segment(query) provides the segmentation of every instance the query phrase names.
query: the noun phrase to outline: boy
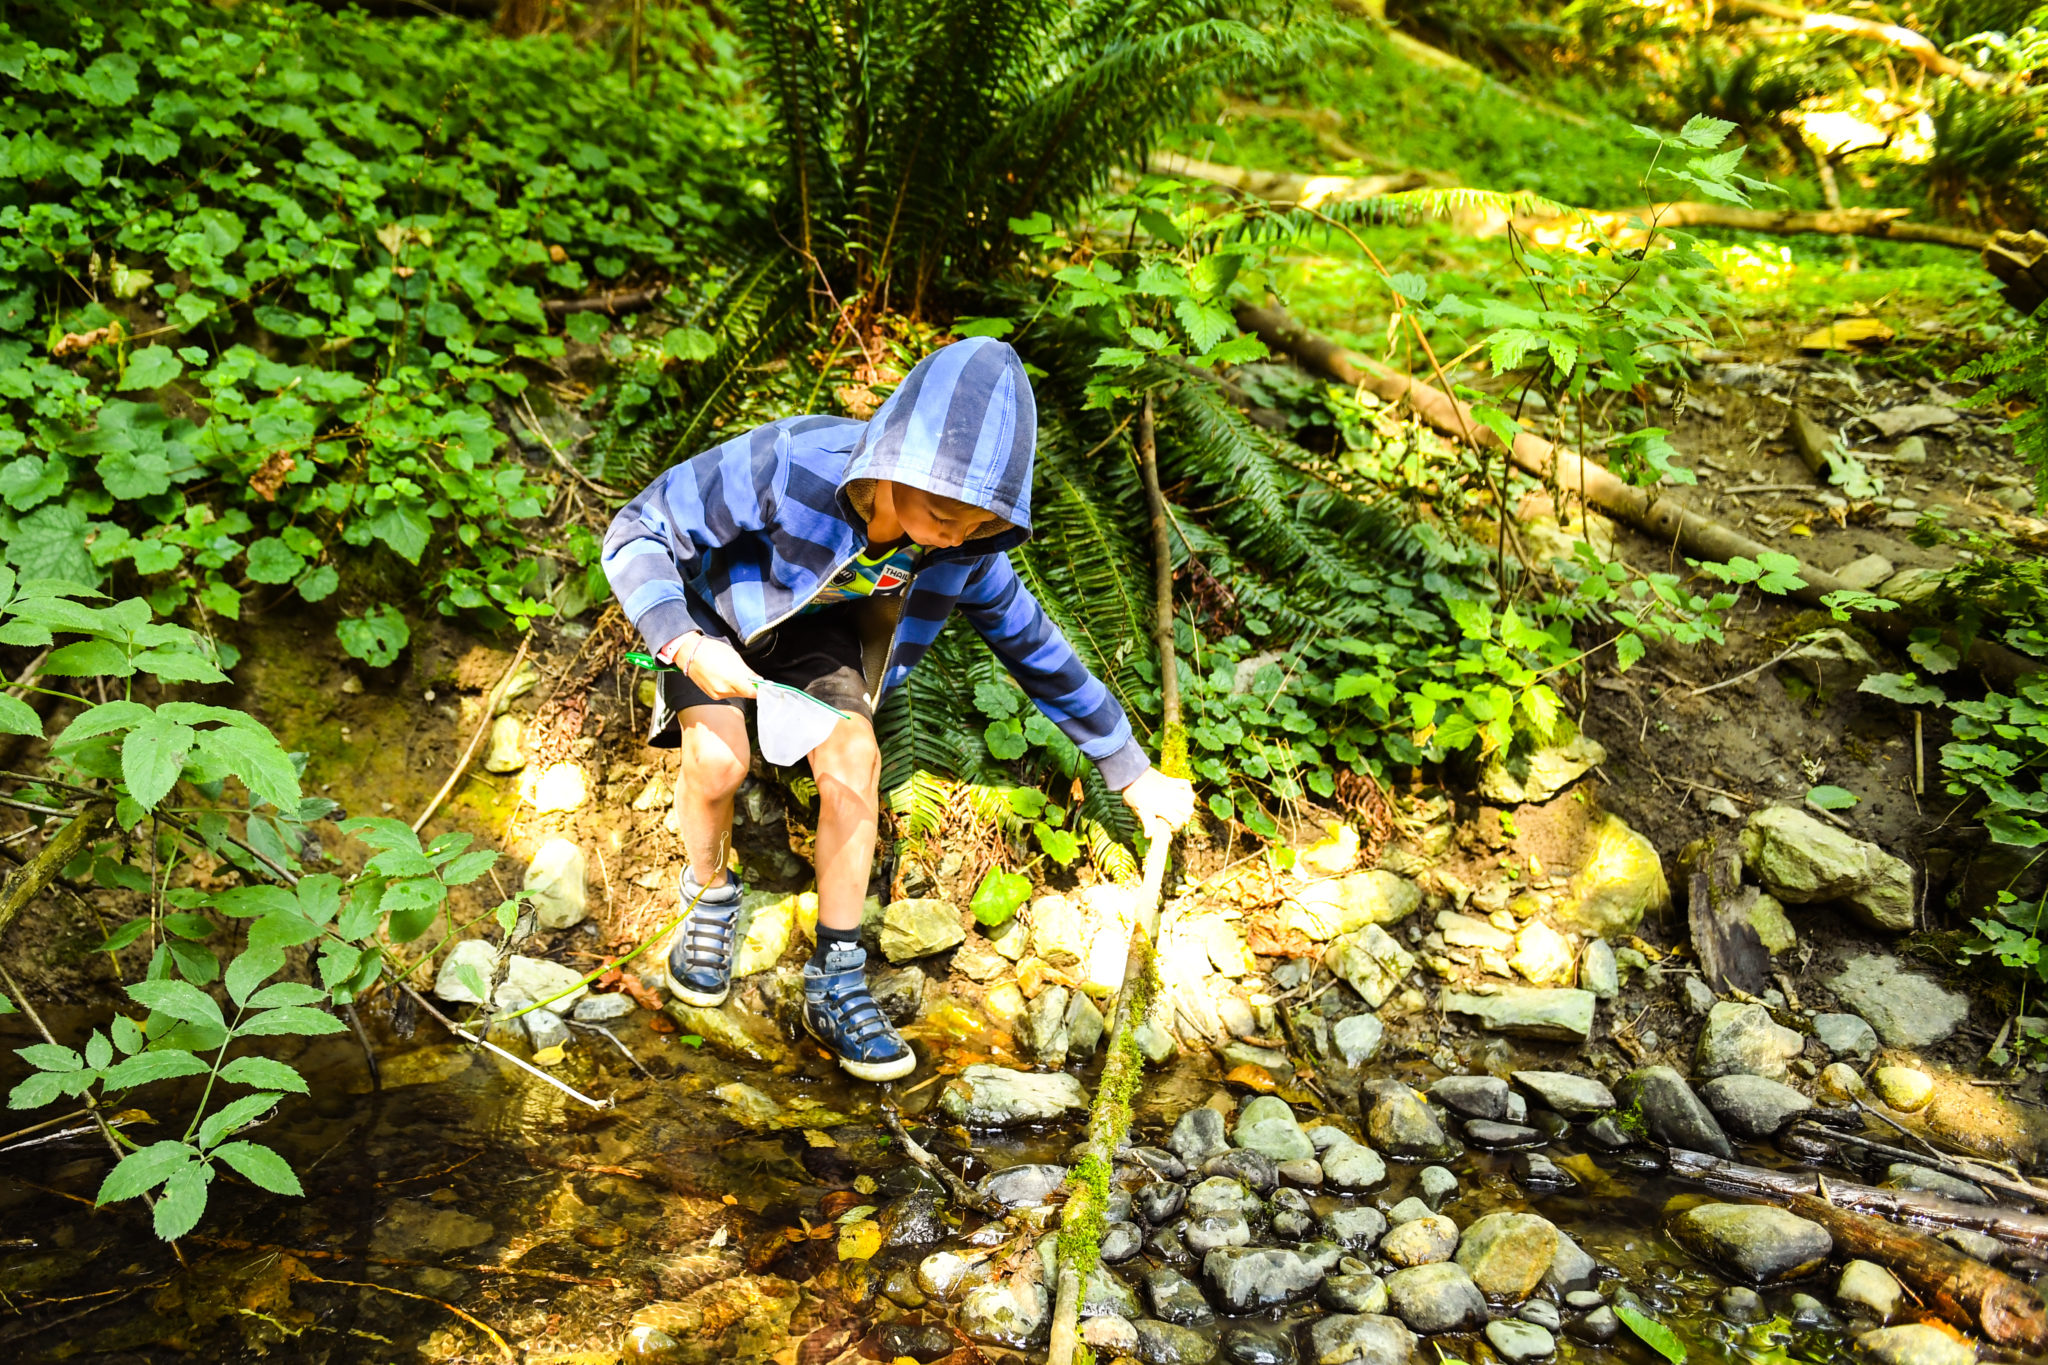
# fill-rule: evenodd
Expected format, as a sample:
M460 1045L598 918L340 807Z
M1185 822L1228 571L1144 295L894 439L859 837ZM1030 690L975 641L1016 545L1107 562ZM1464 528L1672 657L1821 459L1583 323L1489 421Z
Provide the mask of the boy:
M614 518L601 559L612 588L652 653L682 670L665 674L649 742L682 747L681 823L687 858L681 897L693 905L666 956L671 990L691 1005L716 1006L728 997L742 887L725 869L734 797L750 766L744 704L764 679L797 687L846 714L808 755L819 798L816 864L819 909L815 951L804 973L804 1025L854 1077L878 1082L908 1075L916 1059L870 996L859 932L876 837L880 756L871 721L883 695L907 676L957 606L1039 706L1092 761L1142 819L1180 827L1192 813L1192 786L1152 769L1118 704L1076 656L1016 576L1005 552L1027 539L1036 430L1034 399L1021 361L1007 343L976 337L926 356L869 421L804 415L768 423L671 468Z

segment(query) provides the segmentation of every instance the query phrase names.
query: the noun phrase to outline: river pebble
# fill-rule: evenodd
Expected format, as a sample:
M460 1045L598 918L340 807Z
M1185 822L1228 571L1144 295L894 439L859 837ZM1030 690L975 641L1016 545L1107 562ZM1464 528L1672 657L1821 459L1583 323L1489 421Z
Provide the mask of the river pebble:
M1217 1356L1217 1346L1209 1338L1188 1328L1167 1322L1139 1319L1132 1324L1139 1338L1136 1356L1145 1365L1212 1365Z
M1398 1270L1387 1277L1385 1283L1392 1312L1415 1331L1428 1334L1462 1330L1477 1326L1488 1318L1485 1299L1464 1268L1451 1261Z
M1203 1273L1223 1309L1236 1316L1292 1301L1313 1292L1335 1260L1334 1248L1326 1261L1290 1249L1227 1247L1210 1251L1203 1259Z
M1388 1225L1387 1217L1378 1210L1369 1206L1331 1209L1321 1220L1321 1231L1326 1238L1352 1250L1368 1250L1377 1242L1381 1242Z
M1248 1102L1240 1114L1234 1136L1238 1147L1259 1152L1278 1164L1314 1158L1315 1149L1285 1101L1273 1096L1258 1096Z
M1825 1229L1786 1210L1770 1206L1706 1204L1681 1212L1670 1224L1673 1237L1691 1252L1735 1277L1754 1283L1771 1283L1808 1273L1824 1262L1832 1250L1832 1239Z
M1079 1335L1082 1342L1096 1352L1099 1358L1113 1358L1120 1355L1134 1355L1139 1349L1141 1344L1139 1336L1130 1319L1116 1314L1105 1314L1090 1318L1080 1324Z
M1379 1275L1368 1273L1346 1273L1327 1276L1318 1290L1318 1302L1332 1312L1350 1314L1377 1314L1385 1311L1388 1300L1384 1283Z
M1469 1225L1457 1247L1456 1259L1488 1298L1517 1301L1527 1297L1541 1282L1559 1247L1558 1229L1546 1219L1534 1214L1505 1211L1489 1214Z
M1135 1210L1149 1226L1158 1227L1178 1215L1185 1206L1188 1192L1184 1187L1171 1181L1161 1180L1142 1187L1132 1195Z
M1238 1327L1224 1332L1220 1345L1223 1357L1235 1365L1296 1365L1296 1353L1292 1343L1283 1330L1255 1327Z
M1196 1219L1228 1214L1237 1214L1249 1219L1263 1213L1263 1202L1241 1182L1226 1176L1214 1176L1201 1181L1187 1193L1186 1211L1189 1218Z
M1976 1349L1967 1342L1959 1341L1933 1324L1915 1323L1868 1332L1857 1338L1857 1344L1865 1355L1877 1365L1973 1365L1977 1358Z
M1234 1212L1206 1217L1191 1217L1185 1221L1180 1230L1182 1240L1190 1251L1200 1256L1220 1247L1243 1247L1251 1242L1251 1231L1246 1217Z
M1751 1140L1763 1140L1774 1136L1788 1120L1813 1108L1812 1101L1789 1085L1759 1076L1731 1075L1708 1080L1700 1089L1700 1096L1720 1123L1736 1136Z
M1355 1193L1370 1190L1385 1182L1388 1170L1382 1157L1370 1148L1346 1138L1343 1142L1324 1150L1320 1162L1326 1184L1338 1190Z
M1224 1116L1215 1110L1204 1106L1187 1112L1177 1121L1166 1143L1168 1150L1190 1168L1198 1168L1211 1157L1228 1151Z
M1897 1311L1903 1290L1898 1280L1886 1268L1871 1261L1854 1259L1845 1264L1836 1285L1835 1298L1837 1303L1866 1308L1881 1321L1887 1320Z
M1416 1350L1415 1338L1407 1326L1394 1318L1382 1314L1335 1315L1311 1324L1307 1336L1306 1365L1407 1365Z
M1367 1116L1367 1131L1374 1149L1396 1158L1434 1160L1456 1155L1457 1146L1444 1132L1425 1104L1403 1084L1388 1083L1383 1085Z
M1567 1324L1565 1330L1567 1334L1577 1340L1590 1344L1603 1344L1614 1339L1620 1329L1619 1319L1610 1307L1603 1306L1589 1312Z
M1615 1108L1615 1097L1607 1087L1596 1080L1565 1072L1533 1070L1521 1070L1510 1073L1514 1084L1547 1108L1568 1118L1587 1119Z
M1421 1198L1432 1208L1438 1208L1458 1190L1458 1182L1454 1173L1441 1166L1430 1166L1424 1168L1419 1174L1417 1183Z
M1504 1120L1508 1113L1509 1087L1505 1081L1493 1076L1446 1076L1430 1086L1428 1093L1430 1098L1461 1117L1485 1120Z
M1556 1345L1551 1333L1541 1326L1513 1319L1500 1319L1487 1324L1484 1334L1487 1340L1505 1361L1512 1363L1543 1358L1555 1353Z

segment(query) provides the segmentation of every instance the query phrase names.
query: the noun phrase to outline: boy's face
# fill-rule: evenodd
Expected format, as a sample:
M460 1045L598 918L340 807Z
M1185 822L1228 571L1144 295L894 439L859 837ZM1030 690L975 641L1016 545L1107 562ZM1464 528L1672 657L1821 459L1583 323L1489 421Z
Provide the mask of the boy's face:
M890 481L883 484L903 531L915 544L934 549L956 547L981 532L991 519L987 510Z

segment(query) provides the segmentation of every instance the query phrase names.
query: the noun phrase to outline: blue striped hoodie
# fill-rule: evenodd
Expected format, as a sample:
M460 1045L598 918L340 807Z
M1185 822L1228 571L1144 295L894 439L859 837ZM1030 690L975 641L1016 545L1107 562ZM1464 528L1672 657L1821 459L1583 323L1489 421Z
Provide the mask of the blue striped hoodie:
M865 545L874 481L890 480L987 509L1006 524L955 548L927 552L906 600L882 685L883 695L902 683L956 607L980 633L1042 712L1096 763L1109 787L1121 790L1150 767L1122 709L1076 654L1019 579L1005 552L1028 539L1037 414L1027 374L1013 347L977 337L944 347L921 361L869 422L811 414L766 423L672 467L617 514L605 539L601 563L615 594L652 652L692 629L735 644L750 643L797 614Z

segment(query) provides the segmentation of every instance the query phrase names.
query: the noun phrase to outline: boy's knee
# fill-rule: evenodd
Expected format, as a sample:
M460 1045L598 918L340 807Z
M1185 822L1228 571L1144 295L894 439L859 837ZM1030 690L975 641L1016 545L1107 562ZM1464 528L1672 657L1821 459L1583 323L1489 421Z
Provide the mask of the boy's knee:
M682 769L684 785L703 799L718 800L735 794L743 783L749 771L748 756L743 752L736 753L729 741L704 727L698 726L687 729L682 742Z
M875 737L869 731L859 730L843 736L836 736L812 755L813 772L822 800L873 803L879 783L880 753Z

